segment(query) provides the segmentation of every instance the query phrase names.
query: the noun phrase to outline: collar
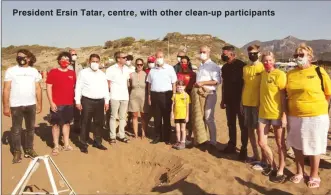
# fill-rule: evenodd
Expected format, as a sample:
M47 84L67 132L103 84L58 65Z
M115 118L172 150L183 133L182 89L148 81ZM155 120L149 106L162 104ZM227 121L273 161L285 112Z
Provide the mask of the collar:
M209 58L205 63L203 63L201 62L200 66L202 66L211 62L213 61Z

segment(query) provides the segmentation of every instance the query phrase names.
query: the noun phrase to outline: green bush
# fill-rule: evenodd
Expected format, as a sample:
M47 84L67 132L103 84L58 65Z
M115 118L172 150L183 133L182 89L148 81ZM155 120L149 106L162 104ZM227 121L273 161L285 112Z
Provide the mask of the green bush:
M105 44L104 48L111 48L113 46L113 42L109 40L110 41L106 41Z

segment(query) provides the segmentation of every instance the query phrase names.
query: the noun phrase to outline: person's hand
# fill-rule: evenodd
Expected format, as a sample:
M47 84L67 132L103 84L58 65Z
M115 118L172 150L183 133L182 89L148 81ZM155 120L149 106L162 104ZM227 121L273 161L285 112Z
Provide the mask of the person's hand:
M171 119L174 119L174 114L175 113L171 112Z
M38 114L42 112L42 106L37 104L36 109L36 113Z
M281 119L283 129L284 128L288 127L287 126L287 119L286 115L283 115Z
M204 85L202 83L198 82L196 84L195 82L195 87L198 88L202 87Z
M104 106L104 110L107 112L109 108L109 104L105 104Z
M187 124L189 120L189 117L188 118L187 116L185 120Z
M244 112L244 109L242 103L240 105L240 112L243 116Z
M57 107L55 103L53 101L51 104L51 109L53 112L57 112Z
M83 109L81 104L76 104L76 108L80 111Z
M4 107L3 114L8 117L11 117L11 111L9 105L8 107Z
M222 100L220 105L221 109L225 109L226 107L226 105Z
M148 95L148 103L150 107L151 105L151 95Z

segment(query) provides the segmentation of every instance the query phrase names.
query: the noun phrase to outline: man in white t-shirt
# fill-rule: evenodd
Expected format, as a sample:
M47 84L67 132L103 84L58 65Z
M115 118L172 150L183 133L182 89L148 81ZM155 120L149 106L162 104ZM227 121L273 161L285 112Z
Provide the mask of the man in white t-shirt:
M32 67L36 60L35 56L30 51L22 49L17 52L17 56L16 60L18 65L9 68L5 73L3 93L3 113L5 116L12 117L12 121L11 136L14 153L13 163L17 163L21 162L21 135L25 136L25 145L23 146L25 157L31 157L33 158L38 156L33 148L34 132L36 113L40 113L42 109L42 92L40 82L42 78L40 74L36 69ZM25 119L26 134L21 134L23 118Z
M106 70L106 74L110 91L111 112L110 121L110 144L116 144L116 118L119 117L119 137L122 142L127 143L129 142L129 139L125 136L126 116L128 108L129 95L128 88L128 81L130 77L130 73L129 69L126 65L126 54L122 52L115 52L114 56L117 63L110 67Z

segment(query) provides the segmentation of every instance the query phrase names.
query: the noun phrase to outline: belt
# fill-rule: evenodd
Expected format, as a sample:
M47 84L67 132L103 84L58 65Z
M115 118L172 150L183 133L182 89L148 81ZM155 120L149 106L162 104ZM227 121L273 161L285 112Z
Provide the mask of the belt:
M155 91L151 91L151 93L165 93L172 92L172 90L168 90L170 91L159 92Z
M99 101L104 100L104 98L98 99L94 99L83 96L82 97L82 98L87 99L93 101Z

